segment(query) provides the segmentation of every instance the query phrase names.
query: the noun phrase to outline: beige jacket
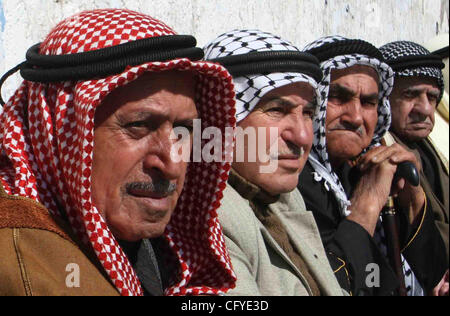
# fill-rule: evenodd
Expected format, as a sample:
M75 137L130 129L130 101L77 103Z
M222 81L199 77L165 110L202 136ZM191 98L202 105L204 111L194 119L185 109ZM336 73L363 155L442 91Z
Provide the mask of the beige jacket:
M305 278L255 215L247 200L241 197L235 189L228 185L225 191L222 206L219 210L219 218L222 225L234 270L237 276L237 286L228 295L245 296L310 296L312 292ZM333 296L340 296L344 294L337 281L327 259L313 215L307 211L299 191L297 189L291 193L283 195L278 202L270 205L270 210L280 219L286 230L320 288L322 295Z

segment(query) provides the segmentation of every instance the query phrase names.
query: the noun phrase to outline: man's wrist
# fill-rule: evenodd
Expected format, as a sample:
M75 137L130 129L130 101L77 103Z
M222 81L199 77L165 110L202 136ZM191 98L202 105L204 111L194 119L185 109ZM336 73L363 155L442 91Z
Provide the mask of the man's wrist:
M374 235L379 216L374 216L373 214L375 213L363 213L359 211L354 211L352 207L351 211L350 209L351 213L347 218L347 220L354 222L358 224L364 228L368 233L369 235L373 237Z
M358 201L352 200L351 203L351 212L365 216L370 216L378 218L380 214L382 207L379 206L379 203L373 201L372 202L370 198L364 199L365 198L356 200ZM360 202L362 199L363 203Z

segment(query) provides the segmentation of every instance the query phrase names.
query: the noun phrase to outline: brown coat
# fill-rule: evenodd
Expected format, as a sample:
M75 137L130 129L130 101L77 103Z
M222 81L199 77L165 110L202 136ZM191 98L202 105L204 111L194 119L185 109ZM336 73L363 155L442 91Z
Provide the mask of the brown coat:
M444 165L429 140L425 140L421 142L426 149L431 153L435 164L439 174L439 182L443 195L443 201L439 200L433 191L431 186L423 172L421 174L422 181L422 186L427 196L431 202L435 217L435 222L440 232L446 246L447 254L447 262L449 255L449 194L448 196L449 188L449 176Z
M0 185L0 296L118 296L118 292L108 280L94 255L78 245L65 224L61 221L52 217L44 206L30 199L8 196ZM79 288L77 282L76 267L79 267Z

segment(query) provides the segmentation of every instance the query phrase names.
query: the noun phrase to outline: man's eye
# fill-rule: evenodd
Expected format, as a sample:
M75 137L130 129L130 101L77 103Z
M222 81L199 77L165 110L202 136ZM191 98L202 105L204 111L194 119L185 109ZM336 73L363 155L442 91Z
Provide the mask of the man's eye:
M132 137L138 139L144 137L150 133L152 128L148 121L134 121L123 125L123 129Z
M341 97L338 95L330 94L328 98L328 102L329 101L336 104L341 104L345 103L345 100Z
M376 107L378 106L378 102L374 101L365 101L362 103L366 106L371 107Z
M190 132L188 133L193 133L194 128L192 124L181 124L173 126L176 128L183 128L188 130Z
M126 124L125 127L126 128L138 128L147 127L147 122L143 121L134 121L136 122L131 122Z
M311 109L308 109L303 111L303 115L311 119L313 119L314 115L315 115L315 111Z
M284 110L284 108L280 107L272 107L267 109L266 108L266 112L277 112L282 113L286 112Z
M267 116L269 118L276 119L276 120L280 119L286 115L286 110L282 107L276 106L272 106L270 107L266 107L261 109L261 112Z
M404 97L407 98L411 99L416 97L417 95L417 94L411 91L405 91L403 94Z
M431 103L437 103L438 99L438 96L434 95L430 95L432 94L428 95L428 98Z

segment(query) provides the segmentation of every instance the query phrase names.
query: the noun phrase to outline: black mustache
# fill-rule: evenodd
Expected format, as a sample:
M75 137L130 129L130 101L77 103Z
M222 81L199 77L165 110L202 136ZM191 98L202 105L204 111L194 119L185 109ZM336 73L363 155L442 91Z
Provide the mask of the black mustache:
M160 181L148 182L135 182L127 184L126 187L127 192L138 191L151 192L153 193L165 195L169 195L175 192L178 186L174 183L172 183L168 180L158 180Z
M424 117L420 117L416 116L410 118L410 122L411 124L424 123L429 124L433 124L431 120L428 116Z

